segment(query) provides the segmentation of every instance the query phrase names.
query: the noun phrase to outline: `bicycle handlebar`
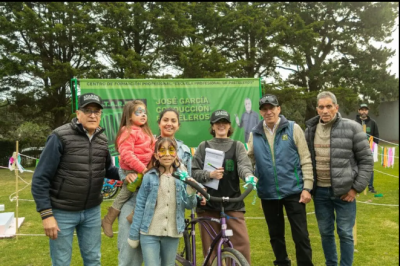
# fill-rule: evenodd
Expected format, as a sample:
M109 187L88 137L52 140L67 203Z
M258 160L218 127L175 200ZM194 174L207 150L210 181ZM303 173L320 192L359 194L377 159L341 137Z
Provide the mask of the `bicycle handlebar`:
M249 183L246 184L248 184L246 189L243 194L242 194L238 197L234 198L226 197L217 197L209 195L204 189L200 187L198 183L187 179L182 180L180 175L179 174L175 172L171 175L178 179L191 186L195 189L207 199L207 200L217 202L238 202L243 201L243 200L253 189L253 184Z
M218 197L210 196L210 201L221 202L238 202L243 201L243 200L253 189L253 184L249 183L246 189L243 194L242 194L238 197L234 198L224 197Z

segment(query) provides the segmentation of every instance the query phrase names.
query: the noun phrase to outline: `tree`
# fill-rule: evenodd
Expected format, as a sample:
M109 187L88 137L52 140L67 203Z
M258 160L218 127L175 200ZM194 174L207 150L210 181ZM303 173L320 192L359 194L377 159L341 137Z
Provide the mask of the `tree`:
M8 87L13 90L12 94L15 106L24 110L27 120L39 116L49 120L47 121L51 128L57 127L68 121L70 112L69 85L69 80L75 76L93 72L99 68L99 64L95 60L99 39L97 28L90 14L94 3L83 2L2 2L0 12L0 46L3 52L0 61L0 77L3 87Z
M379 94L383 93L398 97L398 79L388 73L388 66L387 61L395 52L383 47L378 48L374 47L374 41L381 42L389 42L398 9L398 3L344 2L286 2L280 10L282 17L286 22L286 26L284 30L285 38L281 39L283 45L287 46L286 52L280 56L283 63L278 67L292 71L287 81L288 83L301 88L307 88L307 92L315 94L322 90L331 90L335 88L351 88L356 98L358 94L379 104L380 100ZM306 120L314 115L316 102L315 98L311 98L307 101Z
M232 77L247 77L251 78L258 77L272 77L279 78L278 74L276 71L277 60L281 52L282 48L281 44L279 43L281 27L280 18L276 16L275 11L282 3L264 2L233 2L224 4L218 11L221 17L221 25L224 25L222 34L217 40L218 46L222 54L227 57L229 61L235 65L235 69L228 74Z
M162 11L160 5L163 3L145 2L100 2L96 4L96 12L100 26L103 42L101 46L101 54L109 66L106 78L145 78L159 70L160 59L160 52L163 46L163 42L159 38L158 30Z
M234 67L222 53L217 40L224 34L222 22L218 12L219 7L225 3L217 2L169 2L163 4L164 13L160 25L160 36L165 44L163 51L163 62L167 65L171 64L182 73L177 77L184 78L221 78L226 77L227 73L233 70Z

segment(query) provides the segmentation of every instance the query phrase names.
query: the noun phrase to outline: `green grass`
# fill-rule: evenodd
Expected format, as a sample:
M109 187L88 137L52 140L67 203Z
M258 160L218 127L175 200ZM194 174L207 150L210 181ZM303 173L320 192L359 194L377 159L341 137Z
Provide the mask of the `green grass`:
M371 205L375 204L399 204L399 179L391 176L375 172L374 186L377 191L384 196L376 199L372 193L360 194L357 198L357 240L356 251L354 255L354 265L374 266L395 265L399 265L399 206ZM0 239L0 264L10 266L33 266L51 265L49 253L48 238L44 236L41 219L35 209L35 205L32 198L29 186L23 190L19 192L19 217L25 217L25 221L20 228L18 238ZM264 219L260 219L263 215L259 198L253 206L253 191L246 200L246 213L248 230L250 235L252 264L258 266L273 265L274 256L269 240L267 225ZM314 266L320 266L325 265L321 242L315 217L313 201L307 207L308 228L312 245ZM14 172L4 169L0 169L0 204L5 204L5 212L16 212L16 203L9 200L10 194L14 193L16 188ZM117 234L111 239L102 235L102 265L117 265ZM296 265L295 250L291 235L290 226L286 218L286 238L288 253L293 265ZM394 168L383 168L379 163L375 163L375 169L398 177L399 173L399 161L396 157ZM83 265L80 255L76 237L74 237L72 261L71 265ZM102 216L106 214L106 209L111 205L113 201L105 201L102 205ZM198 245L197 251L198 257L202 259L202 254L199 239L200 234L197 232ZM31 181L32 174L24 173L19 175L27 182ZM20 179L18 185L20 189L26 185ZM114 232L118 231L117 221L114 225ZM396 148L397 157L399 153ZM361 203L368 202L373 204Z

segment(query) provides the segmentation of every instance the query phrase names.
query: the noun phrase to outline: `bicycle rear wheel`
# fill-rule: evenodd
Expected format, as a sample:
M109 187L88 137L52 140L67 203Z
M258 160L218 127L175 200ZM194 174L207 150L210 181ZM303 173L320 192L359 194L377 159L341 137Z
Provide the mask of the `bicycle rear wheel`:
M118 187L104 186L101 192L103 197L103 199L110 199L114 196L115 196L118 191L119 188Z
M233 265L234 262L236 266L250 266L245 257L238 251L232 248L224 248L221 252L221 256L222 264L220 265L228 266ZM218 260L217 255L212 262L212 266L217 266L218 264Z

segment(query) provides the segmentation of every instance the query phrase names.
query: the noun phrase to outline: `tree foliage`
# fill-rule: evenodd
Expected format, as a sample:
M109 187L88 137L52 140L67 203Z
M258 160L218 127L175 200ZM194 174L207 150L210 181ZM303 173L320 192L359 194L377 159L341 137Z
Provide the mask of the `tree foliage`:
M149 2L97 2L95 11L97 18L100 24L100 32L103 39L100 50L100 54L104 57L108 65L107 78L146 78L151 74L158 70L159 64L160 52L164 44L159 37L160 18L162 17L162 11L159 3Z
M345 113L353 108L362 100L370 102L373 108L377 108L382 100L398 99L399 93L398 79L389 70L388 59L394 55L394 51L376 43L389 43L398 11L398 4L389 2L93 2L1 2L0 7L0 95L7 95L9 99L0 106L7 105L10 112L15 112L25 121L54 128L70 120L70 101L69 82L71 78L156 78L169 77L186 78L259 77L273 79L272 84L264 85L264 90L278 94L284 103L283 109L298 122L315 115L316 95L324 89L337 93L339 102L346 103ZM286 79L281 74L281 70L291 71ZM176 70L175 74L165 74L170 69ZM298 109L293 109L299 102Z
M307 89L308 92L316 92L340 87L352 89L354 93L363 95L364 99L370 99L379 103L381 99L377 96L382 93L391 97L398 97L398 79L388 73L388 58L394 55L394 51L383 47L376 48L373 42L389 42L399 5L395 3L347 2L289 2L284 4L281 13L286 23L285 36L282 40L287 48L286 52L282 57L285 66L293 72L286 81L290 84ZM314 114L315 99L307 102L306 118L310 118Z
M96 25L91 15L92 3L84 2L3 2L0 11L0 43L3 53L0 60L1 65L0 74L2 85L15 88L13 93L15 105L19 107L29 100L28 106L37 105L36 112L31 111L27 119L43 115L52 129L66 122L69 116L69 80L75 76L90 72L98 63L95 59L95 55L98 50L99 38Z

